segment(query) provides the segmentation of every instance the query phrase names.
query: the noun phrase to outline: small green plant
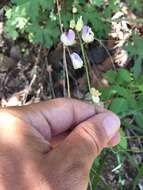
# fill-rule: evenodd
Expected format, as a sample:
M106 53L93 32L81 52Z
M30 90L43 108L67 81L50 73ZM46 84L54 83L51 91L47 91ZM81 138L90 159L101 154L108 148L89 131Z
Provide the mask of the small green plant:
M5 30L8 36L15 40L21 35L23 34L27 34L29 41L33 43L37 43L41 44L46 47L50 47L55 41L59 35L59 30L57 24L56 17L53 16L55 15L52 15L55 4L53 0L49 0L47 4L47 0L38 0L34 1L30 0L21 0L19 1L15 0L11 0L12 4L8 7L6 7L6 13L7 21L5 26Z
M133 57L134 63L132 70L135 78L136 78L140 75L142 70L143 54L143 37L138 35L137 33L133 33L130 41L126 44L125 48L129 54L132 59Z
M121 119L121 126L125 128L120 129L121 139L120 144L113 148L109 150L104 150L102 154L94 163L91 171L91 175L92 189L94 190L98 189L98 185L108 190L112 190L111 186L102 178L102 172L104 169L105 161L104 157L108 154L113 154L115 158L117 166L111 172L115 172L118 177L118 183L121 189L124 189L125 182L124 169L124 162L128 157L129 162L136 167L138 173L134 180L133 179L132 185L133 189L136 189L138 183L141 175L143 171L143 169L139 167L136 161L130 154L132 151L131 147L128 146L128 139L142 137L143 131L143 103L142 105L143 99L143 76L139 75L137 79L135 80L133 73L125 69L122 68L117 71L111 70L104 74L104 77L109 81L109 86L100 90L102 94L101 99L105 103L106 107L119 115ZM125 132L127 128L129 130L134 130L140 136L136 137L127 136Z
M125 69L122 68L117 71L119 72L113 71L108 71L105 75L105 79L106 77L110 84L109 87L102 89L102 100L105 101L108 108L116 113L122 118L127 118L127 117L132 115L134 119L136 119L138 114L142 114L143 110L142 100L143 96L143 76L141 75L135 80L133 73ZM139 119L138 117L137 121ZM138 122L137 122L138 124L140 123Z
M57 5L56 1L52 0L35 0L37 1L29 0L11 0L10 5L6 7L6 13L7 21L5 27L6 32L9 37L15 40L23 34L27 34L27 37L31 43L41 44L48 48L54 44L59 41L60 32L60 28L58 18L58 14ZM66 1L62 1L60 9L61 9L61 18L64 29L68 29L70 20L73 18L72 8L76 6L77 11L75 15L76 20L82 15L85 22L91 24L92 27L97 36L105 38L108 33L110 29L111 25L110 23L106 22L106 19L109 19L114 10L115 6L117 10L115 0L110 0L109 6L104 7L104 0L92 0L88 3L84 0L80 0L76 1L72 0L68 0ZM103 8L103 12L102 13L98 7Z
M132 1L133 0L128 0L129 7L134 11L141 13L142 13L143 9L143 7L142 0L138 0Z

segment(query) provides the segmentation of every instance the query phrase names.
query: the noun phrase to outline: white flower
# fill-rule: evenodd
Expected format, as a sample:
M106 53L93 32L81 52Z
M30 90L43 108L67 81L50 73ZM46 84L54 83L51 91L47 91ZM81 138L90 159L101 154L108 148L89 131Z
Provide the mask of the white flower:
M96 104L98 104L100 101L100 97L92 96L92 101Z
M80 18L79 18L75 27L76 31L80 32L82 30L83 26L83 20L81 15Z
M76 20L71 20L70 23L70 28L74 29L76 24L75 21Z
M67 33L63 33L61 36L61 40L65 46L72 46L75 42L75 32L74 31L70 29Z
M95 103L99 103L100 101L100 97L101 93L97 90L95 88L91 88L90 91L91 97L93 102Z
M94 41L94 34L90 27L88 26L84 26L82 32L82 38L85 43L90 43Z
M83 61L80 56L76 53L75 52L70 55L71 59L74 69L79 69L83 67Z

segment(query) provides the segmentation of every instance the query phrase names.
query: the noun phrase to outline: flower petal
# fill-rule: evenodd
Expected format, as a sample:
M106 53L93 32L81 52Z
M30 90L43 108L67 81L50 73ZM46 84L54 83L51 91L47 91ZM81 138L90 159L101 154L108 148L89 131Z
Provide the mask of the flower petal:
M71 59L74 69L79 69L83 67L83 61L80 56L76 53L75 52L70 55Z
M73 42L75 39L75 32L74 31L70 29L67 34L67 37L68 41Z
M82 33L82 38L85 43L90 43L94 41L94 34L91 28L90 27L85 25L83 28Z
M75 32L74 31L70 29L67 33L65 33L61 34L61 42L66 46L72 46L75 42Z

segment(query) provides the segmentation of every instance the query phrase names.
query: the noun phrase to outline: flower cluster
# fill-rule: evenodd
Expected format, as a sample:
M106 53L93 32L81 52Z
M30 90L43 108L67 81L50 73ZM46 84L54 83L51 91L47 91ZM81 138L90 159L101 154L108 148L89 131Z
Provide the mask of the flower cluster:
M92 30L89 26L85 25L84 24L82 17L81 15L78 20L77 19L77 23L74 19L70 21L70 29L68 31L61 34L61 42L66 46L71 46L75 44L76 42L76 35L75 31L79 33L81 33L81 37L84 43L90 43L94 41L94 34ZM83 66L83 62L81 58L77 53L74 52L70 55L71 59L74 69L78 69L82 67ZM74 12L76 12L75 7L73 9Z
M77 21L77 23L74 19L70 21L70 29L68 31L61 34L61 41L64 45L65 46L71 46L75 44L76 42L76 31L78 35L79 40L80 38L80 43L84 43L88 44L94 41L94 34L92 30L88 25L84 25L84 23L81 15ZM70 54L70 56L73 66L74 69L78 69L82 68L86 61L83 62L82 58L75 52L74 52ZM101 95L99 91L94 88L90 88L90 84L89 87L89 89L92 101L94 102L92 103L98 104L100 101L100 95ZM77 11L76 7L75 8L74 6L72 11L74 15ZM86 72L88 72L87 70Z

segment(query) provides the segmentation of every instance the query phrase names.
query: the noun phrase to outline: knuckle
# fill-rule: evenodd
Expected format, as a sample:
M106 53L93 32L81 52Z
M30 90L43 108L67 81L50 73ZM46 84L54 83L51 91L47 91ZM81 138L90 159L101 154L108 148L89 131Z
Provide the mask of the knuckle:
M88 123L85 123L78 128L80 129L77 129L77 131L82 138L83 140L83 144L88 150L88 151L93 153L93 152L97 154L99 154L102 148L99 137L98 133L91 123L87 122Z
M96 150L96 153L99 153L101 148L100 141L97 134L95 129L92 129L94 128L89 126L91 125L87 126L83 126L82 129L86 135L87 136L88 142L90 145L90 147L94 149L95 152Z

